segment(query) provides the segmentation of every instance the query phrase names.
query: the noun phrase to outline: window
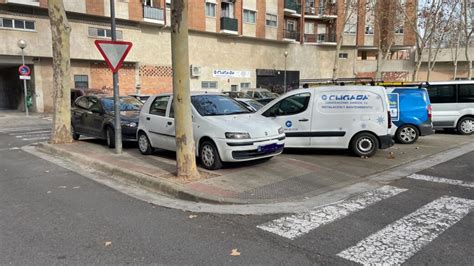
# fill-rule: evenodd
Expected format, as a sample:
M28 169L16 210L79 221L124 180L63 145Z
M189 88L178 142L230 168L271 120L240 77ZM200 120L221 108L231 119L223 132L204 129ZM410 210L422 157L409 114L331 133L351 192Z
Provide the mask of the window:
M0 18L0 28L6 28L24 30L35 30L35 22L33 21L22 20L18 19L14 19Z
M202 89L217 89L217 82L215 81L202 81L201 86Z
M74 87L77 88L89 88L88 81L88 76L86 75L74 75Z
M166 8L171 8L171 0L166 0Z
M286 25L287 23L286 31L289 32L296 32L297 26L296 27L297 23L297 22L293 20L287 20Z
M404 33L404 29L403 25L399 25L395 27L395 33L398 34L402 34Z
M206 2L205 10L206 14L206 16L211 17L215 17L216 15L216 4L214 3Z
M378 52L376 51L358 51L357 60L368 60L370 61L377 60L378 54Z
M81 97L76 100L76 106L77 106L84 109L88 109L90 106L90 102L89 102L87 97Z
M466 103L467 102L474 102L474 84L470 84L466 85L459 85L458 98L458 102Z
M348 21L344 27L344 33L349 34L356 34L357 24L358 23L351 23L351 21Z
M221 95L212 95L200 95L192 96L191 99L192 104L201 116L207 116L228 115L237 114L250 113L250 111L240 104L231 98L227 96Z
M267 12L266 17L266 26L277 27L278 24L277 21L278 18L277 15L269 14Z
M304 33L307 34L313 34L315 33L314 28L314 23L311 23L305 22L304 29Z
M160 96L155 99L151 105L149 113L153 115L164 116L166 115L166 112L170 96Z
M109 29L97 28L89 27L89 31L88 29L89 35L90 37L101 38L110 38L112 37L111 30ZM116 34L117 39L122 39L123 36L122 31L118 30L117 29Z
M243 21L246 23L256 23L256 11L250 10L248 10L244 9L243 14Z
M368 0L366 4L366 8L365 25L365 34L369 35L373 35L374 33L375 18L376 2L375 0Z
M348 59L348 53L339 53L339 59Z
M430 98L431 103L452 103L456 102L455 87L455 85L433 85L428 87L428 91Z
M278 102L265 112L263 115L267 117L274 116L281 116L292 115L304 112L307 109L311 95L310 93L302 93L300 94L292 95Z
M374 33L374 27L372 26L366 26L365 29L365 34L369 35L373 35Z
M251 83L249 82L244 82L240 83L240 88L243 89L249 89L251 85Z
M230 2L221 2L221 17L235 18L234 17L234 4Z

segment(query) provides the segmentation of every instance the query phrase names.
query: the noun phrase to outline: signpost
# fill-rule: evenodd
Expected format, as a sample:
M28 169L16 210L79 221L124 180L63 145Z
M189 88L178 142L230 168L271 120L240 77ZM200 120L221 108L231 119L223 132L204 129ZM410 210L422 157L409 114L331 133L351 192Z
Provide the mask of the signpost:
M122 42L116 41L116 32L115 9L115 1L110 1L111 29L112 41L106 41L96 40L95 44L101 54L109 67L113 73L114 104L115 128L115 151L118 155L122 153L122 135L121 131L120 108L120 103L118 81L118 71L122 66L123 62L125 59L133 44L129 42Z
M26 80L30 80L31 79L30 75L31 71L29 67L25 65L24 61L23 50L22 48L22 64L19 68L18 71L20 80L23 80L24 86L24 103L26 116L28 116L28 112L27 95L27 85Z

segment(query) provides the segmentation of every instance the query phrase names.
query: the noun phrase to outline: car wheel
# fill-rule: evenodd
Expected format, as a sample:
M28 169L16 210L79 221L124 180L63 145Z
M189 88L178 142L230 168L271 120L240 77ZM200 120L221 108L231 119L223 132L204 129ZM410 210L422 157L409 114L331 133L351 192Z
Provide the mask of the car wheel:
M363 157L370 157L374 155L377 151L378 150L379 142L377 138L372 134L368 133L358 133L352 140L350 145L350 149L356 156Z
M80 134L76 133L75 129L72 125L71 128L72 136L73 140L77 140L75 141L79 140L80 136Z
M470 117L465 117L460 120L457 125L457 130L460 134L465 135L471 135L474 131L474 118Z
M115 136L114 129L110 126L106 128L106 136L107 146L110 148L115 148Z
M149 155L152 154L153 150L153 149L149 140L147 136L144 132L140 132L138 135L138 147L140 152L145 155Z
M200 149L199 154L201 162L204 168L211 170L216 170L221 168L222 166L222 162L219 155L218 151L215 145L212 141L206 140L200 145Z
M418 129L415 126L411 125L404 125L397 130L396 135L396 139L399 143L404 144L411 144L415 142L418 139L419 135Z

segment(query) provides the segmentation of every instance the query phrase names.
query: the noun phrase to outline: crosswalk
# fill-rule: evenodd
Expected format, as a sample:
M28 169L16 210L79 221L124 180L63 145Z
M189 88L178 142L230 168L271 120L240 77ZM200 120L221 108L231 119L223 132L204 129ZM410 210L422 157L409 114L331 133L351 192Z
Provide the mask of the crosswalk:
M49 126L38 126L36 127L24 127L6 128L0 129L0 133L6 134L10 136L14 137L18 140L20 140L30 142L36 142L45 141L49 139L51 134L51 127Z
M372 264L386 264L390 265L401 264L405 262L424 248L444 232L467 216L474 208L474 200L451 196L440 196L425 204L415 207L419 208L394 221L390 221L386 226L381 229L370 232L355 244L340 248L334 255L349 262L367 265ZM378 203L393 200L394 196L406 193L410 190L387 185L379 188L342 201L313 209L309 211L283 217L258 225L257 228L290 240L295 241L304 236L311 237L311 233L323 230L324 226L346 218L350 219L351 216ZM451 179L447 178L414 174L407 177L407 179L446 184L466 189L472 188L472 182Z

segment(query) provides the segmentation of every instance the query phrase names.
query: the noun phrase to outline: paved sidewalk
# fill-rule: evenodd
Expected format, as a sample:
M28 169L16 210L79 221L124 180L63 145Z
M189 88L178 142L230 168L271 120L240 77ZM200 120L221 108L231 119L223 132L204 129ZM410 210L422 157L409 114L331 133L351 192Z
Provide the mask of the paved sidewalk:
M474 140L474 136L462 136L454 134L438 134L422 138L414 145L397 145L387 150L381 150L375 157L364 159L350 156L345 151L323 150L291 150L266 162L258 161L239 164L229 164L223 169L216 171L208 171L201 168L201 176L200 180L186 181L175 177L175 168L174 153L163 151L158 151L152 156L142 156L134 146L125 149L123 154L117 155L98 140L87 139L64 145L51 145L43 142L37 147L40 151L52 154L70 162L94 169L115 177L128 180L172 197L193 201L227 204L258 204L296 201L320 195L362 182L368 182L367 177L409 163L437 154L441 152L470 144Z

